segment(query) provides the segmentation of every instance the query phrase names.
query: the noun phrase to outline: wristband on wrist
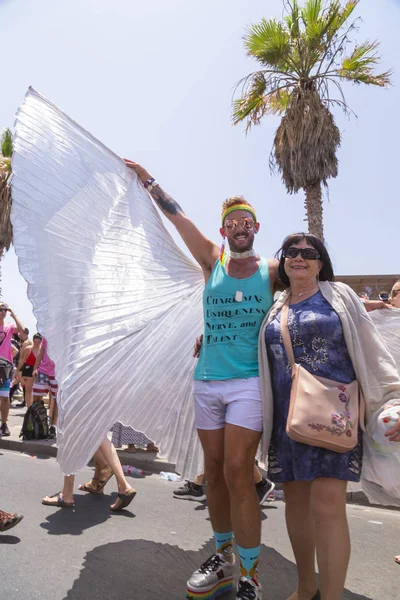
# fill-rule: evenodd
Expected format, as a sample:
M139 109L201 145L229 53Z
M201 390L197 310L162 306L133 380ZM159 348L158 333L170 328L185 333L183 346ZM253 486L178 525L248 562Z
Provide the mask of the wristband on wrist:
M144 184L143 184L146 189L156 180L153 178L149 178L151 179L146 180Z
M152 191L154 187L158 185L158 184L154 179L151 184L147 187L147 191L150 192Z

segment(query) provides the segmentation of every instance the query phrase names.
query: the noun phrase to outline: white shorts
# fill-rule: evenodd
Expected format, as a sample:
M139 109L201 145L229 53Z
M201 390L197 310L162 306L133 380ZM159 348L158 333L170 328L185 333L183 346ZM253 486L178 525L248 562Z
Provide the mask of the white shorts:
M208 430L223 429L226 423L255 431L263 431L263 414L259 376L246 379L237 379L204 381L198 380L194 381L193 393L195 406L195 421L197 429Z

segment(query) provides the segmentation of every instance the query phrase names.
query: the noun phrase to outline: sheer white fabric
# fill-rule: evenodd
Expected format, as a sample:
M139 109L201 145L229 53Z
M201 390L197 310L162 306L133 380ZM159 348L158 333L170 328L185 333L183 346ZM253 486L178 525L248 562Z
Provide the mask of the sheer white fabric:
M200 269L178 248L166 230L148 194L124 162L56 107L30 88L16 118L12 181L14 242L21 272L28 283L28 292L38 323L38 329L48 340L49 354L56 364L56 376L60 385L59 412L58 461L64 474L76 473L85 465L115 422L119 421L145 433L160 446L161 454L177 465L177 469L190 477L202 471L203 461L195 428L192 396L193 348L194 339L202 330L202 299L203 281Z
M378 419L383 411L377 410L368 421L368 430L371 436L364 436L364 453L365 457L363 471L363 489L371 502L400 507L400 451L394 443L390 453L387 448L382 449L380 445L374 443L373 438L379 439L379 430ZM397 368L400 374L400 309L392 309L373 310L369 314L383 339L389 351L395 360ZM398 402L398 407L400 411L400 402Z
M397 368L400 374L400 309L394 308L388 309L374 310L369 313L379 332L383 338L388 349L395 361Z

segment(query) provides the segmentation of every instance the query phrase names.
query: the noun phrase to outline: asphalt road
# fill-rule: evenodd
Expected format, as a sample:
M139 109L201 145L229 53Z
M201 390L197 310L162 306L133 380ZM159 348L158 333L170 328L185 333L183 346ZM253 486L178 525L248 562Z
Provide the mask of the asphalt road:
M185 596L185 583L188 576L213 550L208 512L202 504L174 499L172 493L176 483L163 481L157 474L133 482L139 493L131 505L123 514L111 514L108 509L116 494L115 480L109 482L104 497L94 497L77 491L75 498L76 506L74 510L52 508L41 505L41 497L60 490L62 477L54 458L33 458L19 453L2 451L0 458L1 496L0 507L6 511L21 511L26 517L16 528L0 535L0 600L183 600ZM348 513L351 530L353 551L344 598L348 600L400 600L400 565L396 565L392 557L400 551L400 512L348 505ZM284 524L284 503L277 501L263 509L263 528L261 562L261 579L264 591L264 600L285 600L296 587L296 571ZM90 478L92 470L88 468L76 479L81 483ZM235 595L223 597L232 600Z

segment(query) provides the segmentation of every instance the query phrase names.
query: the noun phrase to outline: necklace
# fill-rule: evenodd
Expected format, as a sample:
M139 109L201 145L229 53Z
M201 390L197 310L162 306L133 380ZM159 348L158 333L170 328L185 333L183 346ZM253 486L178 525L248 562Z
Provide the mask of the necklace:
M242 253L234 252L230 251L229 254L230 257L234 259L244 259L255 256L256 254L255 250L253 249L250 250Z
M317 291L318 289L318 287L314 287L314 288L307 290L304 291L300 293L295 293L291 292L291 295L294 296L302 297L304 295L310 292Z

